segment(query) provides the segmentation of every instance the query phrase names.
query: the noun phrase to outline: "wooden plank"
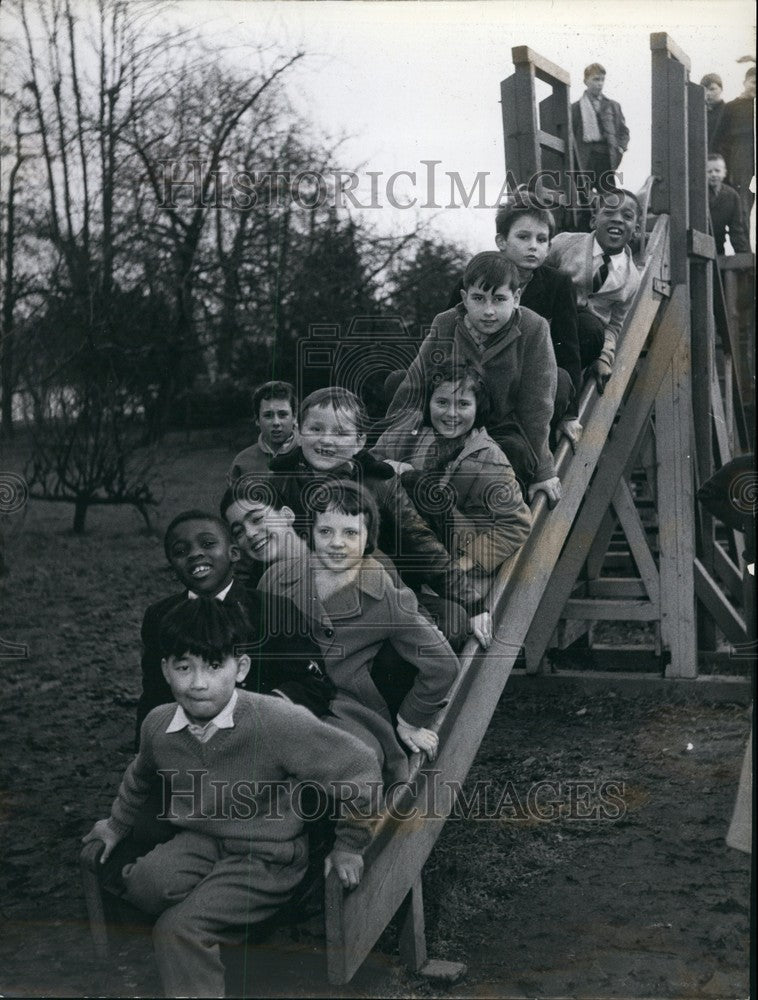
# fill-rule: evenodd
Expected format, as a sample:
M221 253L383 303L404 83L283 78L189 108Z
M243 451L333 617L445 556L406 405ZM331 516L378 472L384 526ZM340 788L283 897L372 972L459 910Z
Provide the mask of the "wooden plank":
M689 330L688 315L682 319L684 334L657 394L655 407L658 454L659 536L659 565L661 596L661 627L663 640L671 655L666 676L679 677L697 676L697 650L693 571L694 549L694 497L690 422L691 406ZM688 290L682 286L685 296Z
M670 279L675 285L686 281L688 271L687 248L687 231L690 227L689 218L689 183L687 145L687 107L686 70L683 63L671 57L665 32L655 45L654 40L657 36L651 36L652 62L652 122L651 171L659 180L650 193L653 212L668 212L671 220L670 241Z
M659 616L659 608L648 601L616 600L569 599L564 607L563 616L569 619L575 619L595 621L649 621L656 620Z
M405 903L405 911L402 918L399 934L399 951L401 960L412 972L418 972L425 964L427 960L427 952L425 936L425 925L422 889L422 880L419 876L407 897Z
M518 146L518 179L520 183L528 183L531 177L539 171L541 165L539 146L537 140L538 127L535 100L534 78L528 66L517 66L513 78L513 104L510 110L513 121L513 130Z
M716 255L716 247L714 238L710 234L693 229L689 229L687 234L688 250L689 255L701 258L708 261L715 259Z
M557 153L565 154L566 150L566 145L564 141L552 135L545 131L541 130L538 133L538 142L540 146Z
M694 563L694 573L695 591L698 598L704 605L728 640L735 645L746 644L747 638L744 619L732 606L728 601L721 590L700 561L696 559Z
M743 590L743 576L739 568L719 542L714 541L714 569L728 591L735 600L742 600Z
M621 577L604 577L604 578L588 581L586 587L588 597L605 598L612 598L647 597L647 592L644 582L640 579Z
M710 241L706 244L713 252L708 254L709 258L715 257L715 242L709 232L708 190L706 169L707 145L707 116L704 87L689 81L687 85L687 113L688 127L687 131L689 174L689 187L690 237L695 245L701 245L703 241ZM690 252L699 252L694 249Z
M614 511L609 505L588 552L586 563L586 574L589 580L599 577L613 536L616 530L617 518Z
M649 423L644 434L638 456L638 461L644 471L647 488L653 506L657 511L657 478L656 474L657 464L654 427L652 419Z
M657 32L650 35L650 46L652 51L661 50L678 62L688 71L691 69L691 62L687 55L666 32Z
M612 502L623 528L639 573L645 585L650 600L657 610L660 604L660 585L658 572L649 547L645 531L640 520L628 483L622 477L616 490Z
M717 374L714 367L711 380L711 388L709 408L713 415L713 429L716 440L718 455L717 466L721 467L734 457L729 439L727 423L722 396Z
M613 435L607 442L593 482L587 491L582 508L545 594L535 615L525 646L526 657L540 658L583 565L589 547L619 481L645 430L652 404L672 356L687 327L687 292L680 286L673 291L671 298L665 301L662 317L646 357L640 361L637 376ZM626 336L622 337L619 349L631 348L636 326L634 322L627 328Z
M531 63L538 78L548 83L560 82L568 86L570 85L570 74L559 66L536 52L528 46L518 46L512 48L512 62L517 66Z
M720 272L733 270L744 271L755 269L755 254L748 252L743 252L728 256L719 255L717 259Z
M573 621L561 621L559 627L554 634L551 646L562 650L567 648L588 632L589 624L585 621L571 620Z
M637 357L661 302L652 292L652 279L659 274L667 251L668 219L658 219L650 241L650 259L617 356L614 374L601 398L592 384L585 387L579 402L579 419L586 425L590 417L597 432L583 437L573 458L569 444L562 441L556 452L556 465L564 487L561 503L550 513L541 494L532 506L533 529L522 548L503 565L492 593L493 619L499 624L493 648L485 654L469 642L461 657L462 669L439 723L440 751L432 771L412 772L417 778L434 772L462 782L466 776L528 630L577 513L583 502L604 440L633 371ZM360 885L350 893L344 893L333 871L327 880L327 931L329 980L334 984L347 982L369 952L415 882L453 804L445 789L430 797L428 788L418 785L410 801L429 811L433 803L437 810L422 821L398 824L386 813L378 835L367 850L365 874Z

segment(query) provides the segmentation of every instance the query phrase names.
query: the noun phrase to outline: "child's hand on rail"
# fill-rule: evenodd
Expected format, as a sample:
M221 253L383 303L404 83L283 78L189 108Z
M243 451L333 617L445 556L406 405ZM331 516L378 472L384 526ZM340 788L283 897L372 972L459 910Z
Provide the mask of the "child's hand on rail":
M396 730L401 741L414 752L425 752L430 761L435 759L437 753L439 742L437 734L430 730L411 726L398 715Z
M588 373L595 381L598 393L604 395L605 386L611 376L612 372L611 366L604 360L598 358L588 369Z
M364 864L362 856L356 853L335 849L326 857L324 873L326 878L333 867L343 886L347 889L353 889L360 883L364 868Z
M469 628L484 649L488 649L492 642L493 634L491 617L489 612L485 611L471 618L469 624Z
M104 850L100 858L100 864L104 863L110 855L115 846L123 839L124 834L118 834L111 826L107 819L101 819L95 823L91 831L82 838L82 843L85 844L96 840L101 841L105 845Z
M571 445L573 452L576 452L576 448L583 430L583 425L575 418L565 418L558 423L557 432L557 436L560 441L560 437L566 437Z
M561 485L559 477L553 477L547 480L531 484L527 490L527 501L531 504L537 492L541 491L545 493L547 500L549 509L553 509L561 499Z

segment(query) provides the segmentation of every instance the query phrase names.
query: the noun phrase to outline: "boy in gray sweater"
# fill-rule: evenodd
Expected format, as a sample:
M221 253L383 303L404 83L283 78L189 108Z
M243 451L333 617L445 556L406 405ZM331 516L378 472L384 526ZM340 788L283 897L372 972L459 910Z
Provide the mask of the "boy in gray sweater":
M165 996L224 996L224 972L219 944L244 938L244 925L265 919L290 899L307 868L307 838L303 831L303 790L317 788L324 797L350 800L337 822L335 846L327 860L347 889L358 885L363 871L362 850L370 840L381 778L373 753L357 739L319 721L311 712L283 698L236 690L250 669L245 622L219 602L202 598L185 602L168 614L161 627L162 669L176 702L153 709L142 724L139 752L125 773L109 818L98 821L83 841L103 840L103 862L131 829L157 772L163 778L163 818L178 828L178 834L123 869L124 899L158 918L152 936Z

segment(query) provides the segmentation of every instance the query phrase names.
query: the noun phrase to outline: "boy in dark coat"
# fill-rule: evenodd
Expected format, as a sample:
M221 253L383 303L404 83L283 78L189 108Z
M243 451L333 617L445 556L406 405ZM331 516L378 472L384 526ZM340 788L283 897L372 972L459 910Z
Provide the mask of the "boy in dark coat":
M727 168L724 158L719 153L710 153L707 158L708 199L713 234L716 244L716 252L720 255L724 255L726 234L728 230L730 241L735 253L750 252L750 246L739 196L736 190L725 183Z
M527 196L518 193L499 208L495 218L497 248L518 268L521 291L519 306L532 310L548 321L557 367L557 386L552 422L557 441L565 435L575 447L582 430L577 418L577 407L582 385L582 371L578 335L576 294L570 277L545 263L555 228L553 216L550 211L530 202ZM464 283L460 280L446 308L453 309L460 303Z

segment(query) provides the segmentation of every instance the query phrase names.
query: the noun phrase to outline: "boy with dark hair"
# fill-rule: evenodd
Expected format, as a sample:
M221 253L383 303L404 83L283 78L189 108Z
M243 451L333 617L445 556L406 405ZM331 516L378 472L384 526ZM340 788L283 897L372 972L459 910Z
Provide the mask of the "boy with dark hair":
M601 395L611 374L617 340L640 283L640 275L634 262L629 244L638 235L641 219L641 206L636 196L630 191L619 189L598 193L593 202L590 233L560 233L554 238L547 262L571 276L576 291L578 311L578 332L581 366L588 369Z
M723 83L721 77L714 73L704 75L699 84L705 88L704 96L706 108L707 134L707 148L715 153L723 152L722 147L724 142L725 106L723 99Z
M459 362L470 361L483 375L493 402L493 412L487 426L488 433L506 454L530 502L538 490L545 492L552 507L560 500L560 486L549 445L549 431L556 391L557 369L547 321L530 310L519 308L521 288L519 269L499 251L479 253L470 261L463 278L462 303L434 318L432 327L388 409L388 417L395 418L390 431L417 430L423 409L424 389L433 368L450 356Z
M578 340L576 296L570 277L545 263L555 228L553 213L530 199L529 192L519 190L497 209L495 221L496 234L495 242L500 252L518 268L521 288L520 307L529 309L548 320L558 370L556 396L551 424L557 439L565 435L575 448L583 428L577 418L577 407L582 385L582 372ZM461 300L462 280L448 302L448 309L455 308Z
M247 924L265 920L289 900L306 872L308 849L295 781L317 784L327 797L351 797L337 824L335 846L327 860L347 889L359 884L363 868L361 852L370 839L381 779L374 755L359 740L316 719L308 710L285 700L237 690L248 674L252 663L244 649L251 636L220 602L204 598L184 601L165 618L160 631L161 670L175 702L151 710L141 728L139 752L126 771L108 819L98 821L83 841L101 840L105 846L100 862L105 862L115 846L128 835L148 799L157 774L163 778L163 815L177 831L174 837L123 868L124 899L157 918L152 937L165 996L224 996L224 968L220 958L220 944L244 940Z
M617 169L628 146L630 137L620 105L603 94L606 75L606 69L598 63L592 63L584 69L585 91L580 100L571 105L572 126L575 142L575 150L579 168L592 174L592 186L597 190L601 190L601 176Z
M708 200L713 234L715 241L717 254L724 255L726 234L728 230L730 241L735 253L750 252L750 246L740 200L737 191L726 183L727 165L721 153L708 153L706 168L708 184Z
M241 558L245 563L245 582L257 587L261 577L271 563L285 559L294 559L305 556L307 549L304 539L294 530L295 515L293 510L287 506L276 485L276 481L269 472L259 478L250 475L225 491L220 502L220 513L228 525L233 539L240 549Z
M231 486L244 475L264 472L268 469L271 459L278 454L285 454L298 445L298 436L296 420L297 401L294 389L290 383L281 381L270 381L256 388L253 398L253 410L255 422L260 432L257 442L237 454L232 462L227 479Z
M232 607L247 620L256 640L255 648L251 652L253 668L248 674L246 684L250 689L264 693L276 692L311 709L316 715L323 715L328 709L331 687L322 670L319 648L301 621L301 617L288 602L268 601L257 592L246 588L233 574L240 551L232 541L226 522L216 515L199 510L188 510L177 516L168 526L164 541L165 555L185 590L152 604L145 612L142 628L142 689L137 712L137 740L142 722L151 709L172 700L171 692L161 667L159 636L161 624L167 613L187 599L211 596L228 608Z

